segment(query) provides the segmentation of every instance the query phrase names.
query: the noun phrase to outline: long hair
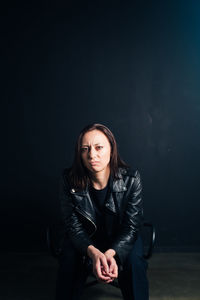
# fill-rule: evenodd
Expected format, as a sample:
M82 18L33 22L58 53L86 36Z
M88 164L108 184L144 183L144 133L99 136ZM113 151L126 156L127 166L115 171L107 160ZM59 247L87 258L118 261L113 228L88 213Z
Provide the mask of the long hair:
M74 159L69 175L70 179L70 182L73 187L79 189L85 189L88 183L89 185L90 181L90 176L89 172L82 162L81 151L82 137L83 139L84 134L90 131L94 130L98 130L102 132L108 138L111 148L110 166L110 170L112 177L116 179L119 178L119 169L120 167L124 168L128 168L128 166L120 157L117 148L117 144L114 136L110 129L108 128L104 125L96 123L88 125L86 127L82 129L80 133L76 142L75 148Z

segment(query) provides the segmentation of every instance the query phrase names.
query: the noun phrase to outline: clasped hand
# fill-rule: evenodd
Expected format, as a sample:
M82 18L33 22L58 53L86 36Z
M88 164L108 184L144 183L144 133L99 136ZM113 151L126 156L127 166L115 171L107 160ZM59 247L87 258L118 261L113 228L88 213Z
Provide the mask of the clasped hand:
M115 258L114 259L115 252L112 248L103 253L99 250L93 246L92 245L88 247L88 256L92 259L93 265L93 272L98 280L98 281L106 283L110 283L111 282L116 278L118 277L118 267Z

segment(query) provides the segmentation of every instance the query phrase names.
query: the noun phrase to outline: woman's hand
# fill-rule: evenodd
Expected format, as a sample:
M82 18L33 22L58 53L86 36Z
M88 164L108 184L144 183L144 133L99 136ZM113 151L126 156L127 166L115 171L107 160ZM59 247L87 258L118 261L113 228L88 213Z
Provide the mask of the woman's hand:
M92 259L93 265L93 272L99 281L106 283L108 283L114 280L113 278L113 274L111 273L110 272L110 268L109 261L107 261L107 259L106 255L92 245L90 245L87 249L87 253L90 258Z
M104 254L106 258L109 268L109 274L111 278L108 283L112 281L116 278L118 277L118 266L114 257L116 253L113 249L108 249L110 250L107 250Z

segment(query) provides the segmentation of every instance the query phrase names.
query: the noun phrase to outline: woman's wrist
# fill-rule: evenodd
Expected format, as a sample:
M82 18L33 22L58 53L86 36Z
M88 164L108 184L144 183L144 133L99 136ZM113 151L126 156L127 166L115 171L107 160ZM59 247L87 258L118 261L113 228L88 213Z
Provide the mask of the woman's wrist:
M87 254L91 259L95 257L94 256L100 251L92 245L89 245L87 249ZM108 249L104 254L105 256L110 257L114 257L116 255L116 251L113 249Z
M97 251L99 250L92 245L89 245L87 249L87 255L92 259Z
M116 255L116 251L113 249L108 249L105 253L106 256L114 257Z

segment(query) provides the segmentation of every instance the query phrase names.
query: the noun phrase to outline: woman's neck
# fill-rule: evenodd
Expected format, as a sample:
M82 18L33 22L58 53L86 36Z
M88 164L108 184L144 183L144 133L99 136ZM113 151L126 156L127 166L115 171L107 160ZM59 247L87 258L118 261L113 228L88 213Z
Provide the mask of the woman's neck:
M94 174L92 174L92 178L91 179L93 187L98 190L105 188L108 182L110 174L110 168L106 168L108 169L103 170L100 172L98 172Z

